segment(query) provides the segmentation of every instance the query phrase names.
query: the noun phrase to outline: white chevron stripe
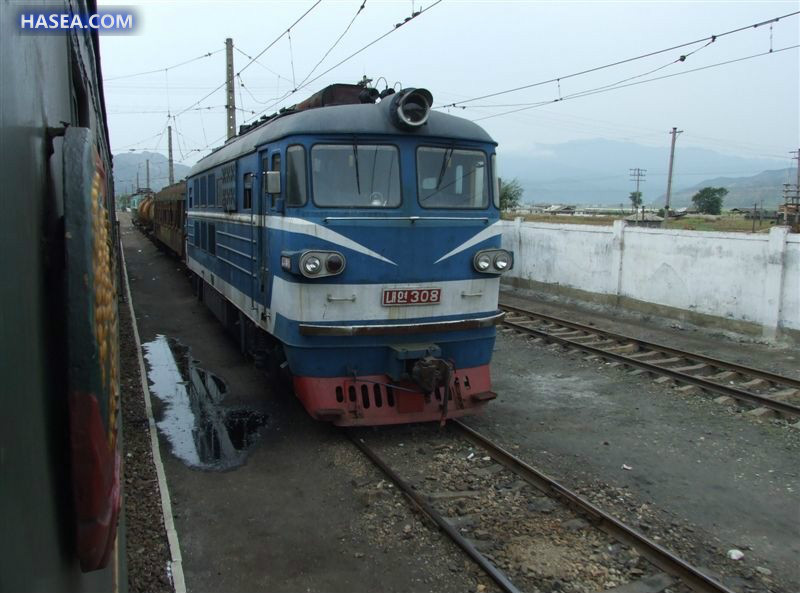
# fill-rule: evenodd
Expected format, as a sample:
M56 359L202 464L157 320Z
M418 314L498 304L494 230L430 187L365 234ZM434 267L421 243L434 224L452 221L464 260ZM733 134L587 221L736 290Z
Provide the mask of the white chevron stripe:
M397 265L396 263L352 240L326 227L301 218L274 216L265 216L265 226L271 229L308 235L325 240L388 263L392 265Z
M491 237L502 234L502 228L498 221L481 231L468 240L446 254L433 263L437 264L448 258L469 248Z
M251 215L244 213L226 213L191 210L187 213L192 218L204 218L251 225L255 223L257 226L316 237L336 244L396 266L397 264L374 251L326 227L301 218L268 215L268 216Z

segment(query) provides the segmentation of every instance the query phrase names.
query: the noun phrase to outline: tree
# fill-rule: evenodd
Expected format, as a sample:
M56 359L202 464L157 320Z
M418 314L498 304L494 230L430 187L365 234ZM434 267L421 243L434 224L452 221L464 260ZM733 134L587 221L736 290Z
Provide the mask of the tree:
M723 187L716 188L712 187L705 187L698 192L692 197L692 201L701 213L717 215L721 213L722 205L724 196L728 193L727 189Z
M519 181L515 178L510 181L502 183L500 191L500 209L505 211L519 206L524 191Z
M642 197L642 192L633 191L635 192L630 192L629 198L632 203L633 209L637 209L641 206L643 202Z

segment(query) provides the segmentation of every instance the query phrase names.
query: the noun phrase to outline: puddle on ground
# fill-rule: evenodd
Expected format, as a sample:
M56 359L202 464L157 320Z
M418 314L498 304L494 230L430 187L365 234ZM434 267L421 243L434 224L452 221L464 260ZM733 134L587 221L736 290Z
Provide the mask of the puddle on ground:
M188 348L173 339L158 335L154 341L143 344L144 356L148 364L148 375L151 391L164 405L162 418L155 424L169 441L172 453L190 467L213 470L227 470L240 466L245 462L248 451L258 441L260 428L266 423L266 416L254 410L224 407L222 403L227 392L227 385L221 378L198 366L191 356Z

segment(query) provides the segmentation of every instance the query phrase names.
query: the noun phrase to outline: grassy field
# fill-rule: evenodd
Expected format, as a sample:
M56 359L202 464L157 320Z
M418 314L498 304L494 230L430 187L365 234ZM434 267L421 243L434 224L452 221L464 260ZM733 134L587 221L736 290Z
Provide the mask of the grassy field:
M739 216L727 216L723 215L717 220L709 220L704 218L688 217L669 220L667 228L674 229L704 231L733 232L752 232L753 226L753 221ZM566 216L540 215L523 215L525 221L559 224L571 224L605 226L611 226L618 217L608 216ZM771 221L762 221L759 226L759 220L755 220L755 232L768 232L771 227ZM515 219L513 215L504 214L503 218L509 220Z

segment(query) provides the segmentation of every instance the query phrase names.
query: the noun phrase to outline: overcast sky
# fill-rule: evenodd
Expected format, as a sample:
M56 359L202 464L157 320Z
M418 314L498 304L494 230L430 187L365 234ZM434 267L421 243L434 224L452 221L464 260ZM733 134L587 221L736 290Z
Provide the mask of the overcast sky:
M165 130L169 112L179 133L175 141L175 159L191 165L225 138L224 87L194 105L224 81L226 36L235 40L235 72L241 72L236 91L237 125L255 114L292 104L333 82L357 82L362 76L430 89L437 106L543 81L696 40L800 10L800 2L537 2L430 0L425 2L368 0L347 33L317 69L308 75L352 20L363 0L323 0L286 34L253 64L244 54L255 57L314 5L314 1L204 2L200 1L138 2L138 34L101 37L101 49L113 152L133 149L166 152ZM451 113L479 121L500 145L499 150L532 155L544 144L591 138L625 139L648 145L668 145L671 126L682 128L681 143L747 156L785 158L800 145L800 51L796 48L718 67L502 115L525 104L546 101L628 80L628 84L800 44L800 18L794 15L774 24L720 37L712 44L700 43L597 72L465 104L467 109L448 108ZM387 32L419 8L429 9L353 58L282 101L275 101ZM144 71L160 69L213 52L212 56L163 72L115 79Z

